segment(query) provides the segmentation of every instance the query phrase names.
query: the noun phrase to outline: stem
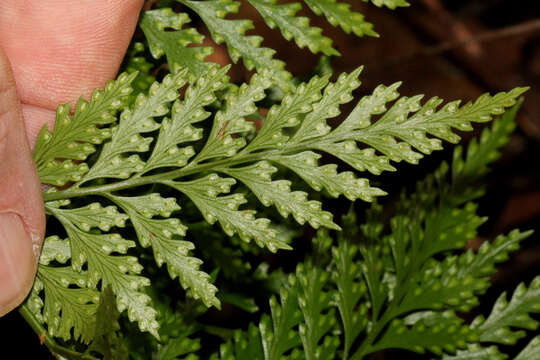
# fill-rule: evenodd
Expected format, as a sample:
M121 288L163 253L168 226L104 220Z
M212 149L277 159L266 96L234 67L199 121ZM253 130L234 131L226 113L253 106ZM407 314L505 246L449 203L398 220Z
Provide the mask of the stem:
M366 355L370 353L370 348L373 342L390 321L398 316L401 313L395 311L397 310L407 294L407 290L411 287L409 285L411 277L410 274L417 272L421 267L424 261L420 260L415 260L410 263L409 267L403 276L402 280L396 282L401 285L397 287L396 286L394 298L380 319L375 321L374 325L367 337L362 343L358 349L350 358L350 360L361 360ZM418 256L413 256L413 259L419 259L422 252L420 249L415 249Z
M352 360L359 360L363 359L363 357L369 353L369 348L373 342L384 328L388 322L391 318L389 311L386 311L380 320L376 321L375 325L370 332L368 336L362 343L358 349L349 359Z
M201 172L226 165L230 166L239 164L244 162L260 160L262 158L259 154L254 154L234 160L230 159L224 159L192 167L187 167L149 176L141 177L133 177L129 179L110 184L70 189L61 191L43 194L44 202L64 199L98 194L126 189L144 185L152 184L185 176Z
M31 327L38 336L41 343L45 345L53 355L60 355L69 359L92 360L97 360L99 359L88 354L84 354L64 347L56 343L53 338L49 335L45 329L35 317L30 310L26 304L22 304L18 310L21 315Z
M288 154L306 150L313 148L314 144L320 145L329 142L341 141L329 136L322 142L318 138L305 143L298 144L280 149L269 150L253 154L238 154L237 157L223 159L200 164L190 164L182 168L149 176L139 177L135 176L126 180L121 181L110 184L85 187L75 187L60 191L48 193L43 193L43 198L45 202L84 196L93 195L122 190L139 186L162 182L165 180L171 180L213 169L238 165L243 163L264 160L268 160ZM349 136L339 136L344 138Z

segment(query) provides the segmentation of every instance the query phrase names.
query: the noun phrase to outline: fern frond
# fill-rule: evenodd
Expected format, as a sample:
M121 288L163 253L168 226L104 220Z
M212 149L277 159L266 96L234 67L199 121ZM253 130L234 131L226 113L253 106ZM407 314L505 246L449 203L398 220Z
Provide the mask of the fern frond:
M410 4L405 0L364 0L364 2L370 2L379 7L383 7L383 6L387 7L391 9L395 9L398 7L403 7L410 6Z
M351 92L360 85L357 78L361 69L339 76L336 82L330 84L327 77L315 77L284 97L282 102L270 109L259 131L245 117L257 112L256 102L265 98L265 90L271 86L271 71L253 75L250 83L231 89L226 95L224 108L212 114L209 107L217 98L217 93L228 86L227 69L212 65L208 72L196 79L185 70L180 70L151 85L148 95L140 94L130 100L125 98L134 75L124 75L86 105L82 101L71 122L82 116L83 124L57 128L65 138L77 143L99 142L80 135L80 129L90 128L111 135L97 155L77 165L87 167L88 171L74 184L61 190L53 188L44 194L47 212L60 221L67 233L70 252L65 251L65 244L49 238L51 249L57 245L57 256L70 263L75 272L88 271L88 283L82 288L95 289L111 286L120 310L127 309L129 318L138 321L141 328L157 335L156 315L143 291L149 280L139 275L143 269L135 257L125 255L136 243L130 239L137 237L142 247L151 246L158 266L165 262L172 278L178 277L182 286L208 306L219 306L215 287L206 273L199 269L202 261L188 254L195 246L182 238L189 230L181 219L184 213L175 200L164 195L164 191L179 191L198 210L209 224L219 223L228 236L238 235L245 241L255 240L256 244L274 251L291 248L266 217L255 217L256 211L243 207L248 199L234 186L240 181L266 206L274 205L285 218L289 213L300 223L338 229L330 213L322 209L318 201L308 200L306 192L291 190L290 182L276 175L278 167L290 168L316 190L324 189L333 196L344 195L351 199L361 198L368 201L384 193L350 171L339 173L337 164L318 165L321 152L329 152L347 163L349 153L331 150L341 146L374 161L381 168L388 167L390 157L375 155L375 149L381 151L405 146L419 158L423 154L412 151L427 141L431 144L436 136L454 141L459 137L449 131L451 127L468 128L463 123L489 120L491 115L512 104L523 89L483 98L460 109L435 111L440 101L431 101L422 106L417 98L399 100L386 112L384 105L398 97L395 87L381 88L372 95L361 100L343 124L332 130L325 122L339 114L339 106L352 100ZM43 140L37 151L48 152L58 164L72 166L71 158L52 140L48 143ZM436 242L429 236L432 248L425 247L421 259L460 245L462 240ZM457 226L450 218L440 222L427 217L428 233ZM194 125L212 118L212 124L208 133ZM473 227L478 223L464 213L460 219ZM149 186L157 188L139 193L130 191ZM363 144L374 147L360 150L358 142L370 138ZM178 90L188 83L182 99ZM383 114L381 118L372 122L372 114ZM121 113L119 121L112 115L118 109ZM197 2L196 6L218 6L207 3ZM122 106L108 96L120 97ZM384 133L395 137L374 139ZM341 305L352 311L353 302ZM419 132L412 139L406 132ZM45 159L45 155L36 155L36 159Z
M469 346L464 350L457 350L455 354L452 355L444 354L441 359L444 360L505 360L507 357L507 355L500 353L496 346L482 347L478 344L474 344Z
M271 319L266 316L262 318L259 325L259 329L261 336L265 359L277 360L282 358L283 354L294 347L300 345L300 340L296 335L293 329L301 320L301 315L298 310L297 293L296 286L294 278L291 278L291 286L280 291L280 304L275 297L270 298Z
M456 202L462 202L474 199L482 195L483 191L483 187L471 186L477 179L486 174L489 170L489 164L499 158L500 154L498 149L509 142L509 134L515 129L516 125L514 119L524 99L520 99L515 106L509 109L498 121L494 122L492 128L485 128L480 136L471 140L467 147L466 155L464 156L462 146L456 147L452 163L452 184L454 196L451 201ZM459 198L456 196L460 191L462 194Z
M531 318L529 314L540 312L540 305L538 301L540 294L540 277L536 277L527 288L522 282L515 290L509 303L504 292L497 300L490 315L485 319L481 316L477 317L471 327L480 333L480 341L485 342L494 342L504 344L515 344L517 340L525 336L525 332L521 330L516 331L509 328L512 327L521 329L536 330L540 323L536 320Z
M263 218L254 218L255 211L251 210L238 210L239 206L247 201L243 195L238 193L226 196L216 196L222 193L228 193L235 180L231 178L221 178L215 173L203 178L187 182L164 182L164 184L173 187L187 195L201 211L205 219L208 223L212 224L218 221L227 235L231 236L237 233L244 241L248 241L252 239L260 246L266 246L272 251L291 248L286 244L281 242L277 237L277 232L269 227L270 220Z
M279 213L285 218L291 213L296 221L301 224L308 222L313 228L317 228L321 226L332 229L340 229L339 226L332 221L333 215L326 211L321 210L322 203L316 201L307 199L308 194L301 191L290 191L291 182L287 180L282 180L272 181L270 176L278 170L267 162L263 161L247 167L225 169L222 171L241 181L254 193L262 204L266 206L275 205Z
M167 114L169 110L167 105L178 98L178 89L185 84L186 70L174 74L167 75L161 84L155 83L151 86L148 96L140 93L136 98L133 110L127 109L122 112L118 126L114 131L110 141L104 145L98 159L88 172L75 186L96 178L119 178L124 179L128 177L134 172L141 172L144 168L144 163L137 155L123 156L128 152L147 152L152 138L145 138L140 135L159 129L159 124L152 119Z
M154 359L159 360L168 360L177 359L181 356L191 354L195 352L201 348L200 341L197 339L191 339L187 337L180 337L169 340L165 345L160 347L156 355L155 353ZM191 357L186 357L187 360Z
M74 115L70 115L70 104L59 106L56 112L56 118L54 132L50 131L46 124L41 130L37 138L34 150L34 159L42 183L58 186L63 186L69 181L79 181L88 170L87 164L83 162L79 164L71 160L83 161L96 150L95 146L111 136L111 128L102 126L117 122L116 114L127 102L132 89L130 85L137 73L119 75L117 80L111 81L106 85L104 90L94 90L90 103L82 98L76 104ZM66 159L62 162L58 159Z
M187 46L191 44L201 44L204 38L194 27L181 28L191 20L186 13L175 13L169 7L160 9L145 11L142 15L140 22L140 26L144 33L148 41L150 52L155 59L158 59L165 54L171 71L175 72L181 69L187 69L192 75L197 77L202 75L208 71L211 66L210 62L205 62L204 59L213 52L212 48L207 46ZM169 31L172 29L176 31Z
M323 147L319 145L320 149L340 158L358 170L367 170L375 174L392 169L387 160L399 162L403 160L415 164L425 155L441 148L441 139L454 143L459 140L459 136L451 131L453 128L463 131L471 131L471 123L491 121L493 115L503 114L505 107L510 107L515 104L516 100L528 88L517 88L507 93L500 93L494 96L484 94L473 103L469 103L460 108L458 101L448 103L439 110L442 100L436 97L430 99L424 104L420 104L421 96L399 98L387 111L386 103L395 99L400 95L396 91L398 84L389 87L379 86L372 95L364 97L343 123L329 134L330 141ZM354 140L373 148L361 151L355 145ZM374 114L381 114L380 118L374 122L370 120ZM374 155L373 149L380 152L383 156Z
M324 271L307 260L306 265L300 264L297 268L296 274L290 276L288 281L280 291L279 302L274 296L270 300L271 313L262 317L258 329L251 324L247 332L236 331L233 342L228 342L221 347L220 359L237 359L241 360L256 359L281 359L285 357L285 353L290 353L289 358L299 358L301 346L304 351L302 356L309 360L330 358L335 354L340 342L338 337L331 333L337 323L334 310L331 305L332 294L324 289L330 276L323 276Z
M229 20L224 17L230 13L237 13L240 3L233 0L221 0L199 1L181 0L181 3L185 5L199 15L209 29L213 39L219 44L226 43L231 59L236 64L241 57L246 68L250 70L256 69L260 72L265 70L270 71L274 83L286 91L291 90L291 74L285 70L285 64L281 61L272 58L276 50L263 47L259 47L263 39L259 36L252 35L246 36L245 32L253 28L253 24L251 20Z
M87 354L97 352L103 355L104 359L111 359L126 360L130 358L122 335L118 321L120 314L116 306L116 300L113 292L110 287L106 287L101 294L99 301L99 305L97 310L95 328L93 340L86 352Z
M456 348L462 348L466 347L468 341L473 341L477 340L476 334L465 325L461 319L451 312L442 312L440 313L431 313L418 319L411 324L408 324L406 319L394 319L381 337L374 345L368 348L367 353L389 348L398 348L423 353L427 350L437 355L442 355L443 351L455 352ZM351 359L355 359L354 355Z
M290 275L288 285L282 288L281 303L274 298L271 302L271 314L262 316L259 334L252 325L248 333L236 332L235 340L222 346L221 359L284 358L325 358L362 359L371 353L390 348L404 349L420 353L429 352L442 359L503 359L507 357L494 346L482 346L487 342L512 343L523 335L523 331L514 331L509 328L536 329L539 323L528 315L540 310L537 291L540 286L540 279L535 279L528 290L521 284L508 304L504 295L498 301L492 314L486 319L479 317L470 325L456 315L455 311L469 311L478 304L477 296L485 292L497 264L507 259L509 253L518 250L520 242L532 233L513 231L505 236L501 235L491 243L485 242L476 253L472 250L454 254L450 253L465 248L467 241L476 237L476 228L484 222L476 213L476 205L470 202L450 201L461 196L451 184L448 165L443 165L434 175L419 183L417 193L401 199L397 214L392 217L389 235L385 237L380 206L375 206L368 212L367 223L361 228L364 238L358 246L352 242L358 236L356 216L351 212L343 218L344 230L338 238L338 244L332 248L332 261L327 269L310 261L298 265L296 273ZM482 142L469 145L473 150L482 153L495 151L507 141L511 126L500 126L510 121L505 117L497 120L492 130L485 130ZM318 240L323 243L332 243L326 229L318 232ZM335 334L340 330L341 325L344 342L340 350ZM467 167L467 161L476 161L476 155L457 159ZM471 186L474 179L467 177L460 180L463 186ZM526 354L537 349L533 342L530 349L524 350ZM442 261L436 257L441 253L449 254ZM325 275L329 268L333 271L331 279ZM493 161L492 157L483 161L484 166ZM335 301L327 301L332 294ZM249 178L259 176L250 173Z
M536 335L536 337L532 339L526 347L518 354L514 360L536 360L540 359L540 337Z
M377 37L379 36L373 29L373 24L367 22L362 14L350 10L350 4L345 2L340 2L336 0L304 0L305 2L316 15L324 15L332 25L341 27L345 33L349 34L351 32L360 37L365 35Z
M332 46L332 40L325 36L321 35L322 29L315 27L309 25L309 18L301 16L296 16L297 12L302 9L302 5L299 3L278 4L278 0L247 0L261 15L269 27L273 29L277 27L281 32L284 38L288 40L294 39L297 45L301 48L308 47L312 53L316 53L321 52L328 56L340 54Z
M325 272L319 267L314 265L310 262L306 262L306 264L298 264L296 271L296 276L299 292L298 303L302 313L304 321L299 325L299 335L301 339L306 360L327 359L331 358L336 352L340 344L339 338L330 332L337 324L335 313L335 309L331 307L332 292L324 290L330 278L329 274Z
M174 198L163 199L157 192L149 195L134 197L124 197L108 195L111 200L124 209L134 227L140 242L143 247L151 246L158 266L166 263L172 279L178 277L183 287L191 289L195 298L200 298L208 306L221 306L215 295L217 288L210 282L208 273L199 270L202 261L197 258L188 256L189 251L193 250L195 246L191 242L175 239L185 235L187 227L182 224L177 218L168 218L173 211L181 210ZM166 219L154 219L155 216L162 216Z
M97 311L99 298L99 292L90 288L85 287L88 281L88 272L76 272L70 267L52 267L45 265L40 265L35 286L35 290L38 294L42 289L44 293L43 314L43 319L48 325L48 331L49 335L58 337L68 340L72 338L87 343L91 341L94 335L94 317ZM76 285L76 289L71 287Z
M148 279L138 275L143 270L136 257L113 255L111 253L125 254L128 249L135 246L134 242L123 239L119 234L95 234L82 230L85 223L78 222L74 223L57 209L50 207L48 209L62 223L70 239L72 266L75 271L80 272L84 264L88 264L88 287L94 290L100 280L104 287L111 286L117 297L117 304L120 312L127 308L130 320L139 322L140 330L152 332L157 338L158 324L155 319L156 311L148 305L150 298L141 290L151 283Z
M344 351L343 358L347 359L353 344L356 339L365 329L368 324L368 320L367 316L368 308L366 303L359 303L361 299L365 297L367 292L365 283L360 281L360 270L358 265L354 260L355 256L358 252L358 248L341 238L338 247L334 247L332 250L333 261L335 265L335 269L333 273L333 279L336 283L337 287L337 292L335 296L335 300L340 316L344 334Z
M514 231L507 236L499 236L492 245L484 243L476 255L471 250L458 257L450 256L441 262L434 261L427 264L424 270L418 274L419 278L413 291L408 292L400 305L400 312L406 313L412 310L423 309L435 309L443 307L443 303L448 308L456 307L460 311L465 312L478 305L477 295L483 294L489 286L489 276L495 272L494 264L507 260L509 252L516 251L519 247L519 242L530 236L532 232L524 232Z
M261 337L259 330L254 324L250 324L247 331L245 332L239 330L235 331L233 340L226 343L221 346L219 356L215 355L213 359L230 360L243 360L264 359L264 351L262 346Z

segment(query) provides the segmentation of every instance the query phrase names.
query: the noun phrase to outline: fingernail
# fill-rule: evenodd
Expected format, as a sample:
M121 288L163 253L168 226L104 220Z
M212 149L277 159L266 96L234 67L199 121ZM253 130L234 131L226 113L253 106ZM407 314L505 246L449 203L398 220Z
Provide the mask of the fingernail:
M21 219L18 215L11 213L0 214L0 316L10 311L24 299L29 291L34 277L36 266L36 262L31 238L26 232L25 228Z

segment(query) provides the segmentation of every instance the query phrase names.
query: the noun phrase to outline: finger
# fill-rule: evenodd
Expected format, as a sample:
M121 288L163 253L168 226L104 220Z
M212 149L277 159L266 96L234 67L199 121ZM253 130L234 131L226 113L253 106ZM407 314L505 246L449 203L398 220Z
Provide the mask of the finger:
M0 53L0 209L0 317L21 303L28 293L32 285L37 265L37 259L40 249L44 231L44 225L45 221L39 181L27 141L21 108L9 62L1 50Z
M31 147L33 149L35 142L40 131L44 124L48 124L48 127L51 131L54 127L54 124L56 116L56 111L54 110L47 109L28 104L22 104L22 112L23 114L27 137Z
M0 0L0 45L12 62L20 98L22 103L52 110L60 103L72 102L82 95L88 95L95 88L102 87L107 80L115 76L133 33L143 0L87 0L81 1L59 0Z

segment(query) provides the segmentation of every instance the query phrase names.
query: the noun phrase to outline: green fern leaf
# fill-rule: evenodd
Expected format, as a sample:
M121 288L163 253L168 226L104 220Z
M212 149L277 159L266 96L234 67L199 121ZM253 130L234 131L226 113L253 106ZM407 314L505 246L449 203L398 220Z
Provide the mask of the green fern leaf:
M354 173L349 171L338 173L337 169L337 165L333 164L318 166L318 161L322 156L309 150L298 154L280 157L276 162L288 168L297 174L316 191L326 190L330 196L337 197L342 194L347 198L352 201L359 199L369 202L373 201L376 197L386 195L384 191L375 187L371 187L368 180L363 178L357 178Z
M208 140L203 148L198 154L190 166L202 161L218 157L235 155L240 148L244 147L246 143L244 137L233 137L234 135L248 132L254 130L254 126L252 122L245 121L244 117L253 113L257 110L255 102L263 99L265 96L264 90L270 87L269 73L265 71L262 75L258 74L254 75L251 80L249 85L243 84L236 93L228 97L225 110L219 111L215 116L211 132L208 136Z
M286 218L291 213L298 223L303 224L307 221L313 228L317 228L322 225L328 228L339 230L341 228L332 221L332 214L328 212L321 210L321 203L313 200L307 200L307 193L300 191L296 191L292 192L290 188L292 182L285 180L272 181L270 176L278 170L267 162L263 161L247 167L237 168L230 168L222 171L241 181L256 195L262 204L266 206L275 205L281 215Z
M509 140L509 136L516 126L515 117L524 99L520 99L511 109L507 110L503 116L495 121L491 127L484 129L479 139L473 138L468 145L465 157L463 154L463 149L460 145L455 149L452 164L452 185L454 193L463 192L462 197L453 201L462 201L471 200L483 194L482 189L477 187L471 188L466 185L473 184L481 176L486 174L489 170L488 165L501 156L498 149L507 144Z
M458 348L465 348L467 345L467 341L473 341L477 340L477 335L466 326L464 325L462 320L453 313L449 312L443 313L432 313L428 316L422 318L409 325L406 320L396 319L392 321L388 328L377 342L364 353L369 353L383 349L394 348L404 349L420 353L424 353L427 350L437 355L442 355L443 350L453 352ZM354 355L351 359L355 359Z
M496 346L491 346L486 348L482 347L477 344L467 346L469 347L465 350L459 350L453 355L443 355L442 360L503 360L508 357L504 354L500 353Z
M157 192L149 195L134 197L124 197L109 195L109 199L119 205L128 214L137 234L138 239L143 247L152 246L157 265L167 264L172 279L178 277L183 287L191 289L195 298L201 298L206 306L221 306L215 295L217 288L210 283L208 274L198 269L202 261L196 258L188 256L188 252L194 249L193 243L186 241L175 239L175 237L183 237L187 228L176 218L168 218L172 212L180 209L174 198L163 199ZM167 219L153 219L154 216L161 216Z
M256 69L260 72L266 70L271 72L273 81L285 91L291 90L291 74L284 69L285 64L281 61L273 59L274 52L276 51L268 48L260 47L262 38L254 35L246 36L245 32L253 28L252 20L228 20L224 18L227 14L237 12L240 5L238 2L231 0L220 0L200 1L180 0L182 4L187 6L199 15L209 29L214 40L219 44L226 42L232 61L236 63L242 57L244 64L248 70Z
M150 52L155 59L159 59L165 53L170 69L175 72L181 69L188 69L191 74L198 77L206 73L211 66L210 62L205 62L204 59L213 52L212 48L207 46L201 46L193 47L187 45L194 44L201 44L204 38L194 27L181 28L191 20L186 13L175 13L169 8L145 11L142 15L140 22L140 26L144 33L148 41ZM169 31L173 29L176 31Z
M104 90L97 90L92 94L90 103L81 98L76 105L74 115L70 116L70 105L62 105L57 108L54 132L51 133L46 124L41 130L36 141L34 152L34 159L40 176L41 182L57 186L63 186L69 181L78 181L88 171L88 167L85 163L77 164L71 160L83 161L96 150L93 144L98 144L111 136L111 128L102 126L116 122L115 115L126 103L132 90L130 85L136 76L136 72L130 75L124 74L120 75L117 80L111 81L106 85Z
M394 9L398 7L403 7L410 6L410 4L405 0L363 0L366 2L370 2L379 7L383 7L383 6L387 7L391 9Z
M296 288L295 279L291 278L291 283L289 287L281 289L280 294L281 305L274 296L270 299L271 319L267 316L263 316L259 325L259 329L261 336L264 353L264 358L268 360L278 360L283 358L284 353L300 344L300 340L293 328L301 321L302 316L298 308L297 292Z
M507 235L501 235L497 236L493 243L484 242L476 254L470 250L460 256L456 261L462 264L457 274L457 276L466 282L470 281L471 276L475 277L475 287L482 293L488 288L488 278L496 272L495 265L508 260L510 253L518 250L520 242L532 235L532 231L521 232L517 230L513 230ZM485 278L485 284L480 280Z
M365 329L368 324L367 311L368 311L367 304L359 302L366 294L367 290L364 282L360 282L358 278L360 271L358 264L354 262L354 258L359 249L340 237L339 246L332 249L333 258L336 268L333 275L338 290L335 299L340 315L344 333L344 353L343 358L347 360L352 345L361 332Z
M540 358L540 336L536 336L536 337L532 339L526 347L518 354L514 360L539 360Z
M304 322L299 325L299 333L302 343L306 360L329 359L335 354L340 343L339 338L329 333L336 324L336 320L334 309L328 309L331 303L332 293L323 290L329 279L329 275L321 269L307 262L305 266L302 264L297 265L296 275L299 292L298 303L303 315Z
M211 174L204 178L199 179L187 182L167 182L165 184L175 188L188 196L200 210L208 223L212 224L218 221L227 235L231 236L237 233L244 241L248 241L253 238L258 245L267 247L272 251L277 251L277 249L287 249L291 248L287 244L282 242L276 237L277 232L269 227L270 220L263 218L256 219L254 216L255 211L251 210L237 210L239 206L247 201L243 195L237 193L232 195L224 196L217 196L218 194L230 192L230 188L236 181L230 178L222 178L215 174Z
M273 251L291 248L267 218L255 218L255 211L242 207L247 198L234 186L240 180L265 204L274 204L283 215L292 214L298 221L337 229L330 214L322 210L319 203L308 199L304 192L290 191L289 182L276 176L275 167L290 167L316 189L325 189L333 196L343 194L350 198L370 200L384 192L369 186L367 180L356 178L352 172L338 173L336 164L317 165L322 152L331 152L333 146L350 148L382 167L380 159L388 166L390 157L374 153L387 138L378 139L371 148L360 150L356 142L367 131L373 134L384 132L395 134L394 143L411 148L430 136L456 140L450 129L460 121L488 121L489 115L511 105L523 89L483 98L458 110L449 119L444 110L435 111L438 103L429 102L422 107L417 101L399 100L386 112L385 105L398 97L395 87L382 88L362 100L341 126L332 131L325 122L339 114L339 106L351 100L351 92L360 85L357 79L360 69L350 74L341 75L335 83L328 83L328 77L314 78L306 84L299 84L297 92L285 95L281 104L271 108L259 132L254 134L254 124L244 118L257 111L256 102L263 99L271 84L269 71L252 76L250 84L231 88L225 97L225 107L212 115L210 106L217 98L216 93L228 86L226 70L213 65L207 73L190 82L181 100L178 89L189 81L187 69L180 71L151 86L148 94L125 99L132 76L125 75L86 105L92 119L105 117L108 121L92 120L95 131L112 134L99 153L80 164L90 168L78 182L63 189L51 189L44 194L47 212L60 221L68 236L67 240L49 237L45 245L45 259L69 262L74 272L88 273L88 282L81 289L103 289L110 284L120 310L128 309L128 318L139 322L139 327L158 336L155 314L143 289L149 281L138 274L143 270L136 258L125 254L136 244L130 240L137 236L142 247L152 246L157 265L166 261L171 278L177 277L190 294L203 300L206 305L220 306L207 274L199 270L201 261L189 255L194 245L183 239L186 229L176 214L184 215L176 203L163 195L164 188L183 193L187 202L194 204L209 224L219 222L227 235L237 234L245 241L251 240ZM89 126L70 125L69 131L61 127L56 128L77 144L102 141L80 135L79 130ZM214 121L208 134L192 125L209 118ZM341 306L356 316L357 292L349 295L354 299ZM406 128L404 124L422 133L413 139L402 135ZM104 100L109 92L117 91L123 105L118 105L115 99ZM33 294L31 307L39 313L39 298ZM276 354L282 354L282 345L266 343L266 347L273 347ZM447 127L450 135L435 131L436 126ZM52 157L61 164L70 164L70 160L56 160L60 150ZM372 114L383 114L380 119L371 123ZM113 115L118 109L121 113L118 125ZM336 156L347 163L347 152ZM76 110L73 120L87 111ZM350 347L356 336L347 335ZM417 106L416 113L409 117L412 107ZM189 215L194 207L184 206ZM44 141L39 151L48 149ZM389 121L401 116L404 121Z
M95 290L86 287L88 280L88 274L75 271L69 267L52 267L43 264L39 268L35 285L35 290L38 294L43 289L45 297L43 305L43 319L48 325L48 334L68 340L72 338L87 343L93 339L94 335L94 317L97 311L99 298L99 293ZM78 288L71 288L73 284Z
M160 360L174 360L179 358L179 356L190 354L195 352L200 349L201 345L199 339L191 339L187 337L181 337L169 340L163 347L162 345L153 359ZM192 359L188 356L182 359Z
M224 360L258 360L264 358L264 351L262 345L261 336L258 328L254 324L250 324L246 332L238 331L234 332L234 342L227 342L221 346L219 359Z
M139 134L153 131L160 127L152 118L164 115L168 112L167 104L178 98L177 89L184 85L186 72L182 71L176 74L166 76L161 84L155 83L151 86L148 97L142 94L138 94L133 110L126 109L122 112L118 128L115 129L110 141L104 145L97 161L79 183L83 183L93 179L106 177L117 178L127 178L132 173L142 171L145 163L135 154L125 158L123 154L127 152L147 152L152 138L144 138Z
M148 279L134 274L141 273L142 267L134 256L115 256L110 254L114 252L125 254L129 248L135 246L133 242L122 239L119 234L93 234L80 229L81 225L77 226L56 209L48 208L62 224L66 230L70 241L72 260L72 266L75 271L81 272L84 263L88 263L88 287L94 289L100 280L104 287L110 285L117 297L117 305L120 311L127 308L130 320L139 322L140 330L152 332L157 338L158 323L155 319L156 313L148 304L151 299L142 292L142 288L150 284Z
M373 24L367 22L362 14L350 10L350 4L333 0L304 0L314 13L318 15L324 15L333 26L338 26L342 28L344 32L348 34L352 32L359 37L366 35L377 37L379 36L373 29Z
M202 131L190 125L204 120L211 114L203 108L216 100L215 92L220 90L229 83L226 74L229 68L228 66L220 69L214 66L204 76L199 78L196 83L189 87L186 91L184 99L180 102L175 102L172 108L171 118L166 118L162 121L159 135L151 155L144 166L143 173L159 167L181 167L187 164L189 158L195 154L194 150L191 146L180 148L176 145L186 142L190 142L198 140L202 137ZM232 115L224 121L231 121ZM253 96L255 92L246 95ZM224 123L222 120L222 127Z
M524 239L530 236L532 232L525 232L513 231L507 236L498 236L493 244L484 243L476 255L471 250L459 256L450 256L441 262L434 261L428 264L419 276L418 286L408 293L400 304L399 311L405 313L418 309L442 308L444 302L447 307L454 307L463 312L470 311L472 307L479 305L476 295L483 294L489 286L489 278L495 271L494 265L508 259L508 254L519 249L519 243Z
M366 169L371 172L377 174L389 168L385 158L398 162L404 160L411 163L416 163L424 155L441 148L441 139L454 143L459 140L459 136L452 132L452 128L464 131L471 131L471 122L483 122L490 121L493 115L504 113L504 108L514 105L517 97L527 90L527 88L517 88L507 93L500 93L492 97L486 94L477 99L474 103L469 103L459 109L459 102L452 102L437 110L442 101L435 97L427 101L424 105L419 104L422 96L400 98L390 109L386 111L385 103L394 99L398 96L396 90L397 84L388 88L380 87L375 90L374 94L363 98L345 121L329 135L334 141L326 147L326 151L341 158L352 166L361 171ZM365 163L366 155L376 155L363 153L350 140L342 141L346 138L366 144L386 156L376 158L381 165L377 166L375 162ZM372 124L370 120L372 114L383 114L382 117ZM435 137L430 139L427 135Z
M321 35L322 29L315 27L309 26L309 18L301 16L296 16L297 12L302 9L302 5L299 3L278 4L278 0L248 0L251 5L260 13L268 26L272 29L278 27L284 38L288 40L294 39L297 44L300 48L308 47L312 53L318 53L319 51L328 56L340 54L332 46L332 40L325 36Z
M118 320L120 314L117 309L114 294L110 287L106 287L101 294L96 316L95 334L92 342L85 353L97 352L103 355L104 359L112 359L125 360L129 359L129 355L123 339Z
M515 344L517 340L526 335L523 330L516 331L509 328L512 327L531 330L536 330L540 323L528 315L531 313L536 313L540 312L540 304L537 302L540 295L540 277L536 277L531 283L528 289L522 282L515 290L509 303L504 292L497 300L490 315L485 319L481 316L477 317L471 326L474 329L480 334L480 340L484 342L494 342L504 344Z

